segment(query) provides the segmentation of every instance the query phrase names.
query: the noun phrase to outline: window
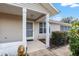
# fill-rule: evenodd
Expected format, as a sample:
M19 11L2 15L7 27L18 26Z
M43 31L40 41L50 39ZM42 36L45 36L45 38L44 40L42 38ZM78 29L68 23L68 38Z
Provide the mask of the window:
M46 23L45 22L41 22L40 24L39 22L39 33L46 33Z
M68 26L61 26L61 31L66 31L70 29L70 27Z
M26 34L27 32L27 37L32 37L33 35L33 23L29 22L27 22L27 30Z

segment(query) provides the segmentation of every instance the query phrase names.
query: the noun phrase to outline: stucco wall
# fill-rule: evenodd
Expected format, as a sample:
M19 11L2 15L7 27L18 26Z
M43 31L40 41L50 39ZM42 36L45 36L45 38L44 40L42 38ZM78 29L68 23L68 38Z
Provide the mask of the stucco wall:
M10 42L21 41L22 39L22 22L21 17L14 15L7 14L1 13L0 13L0 43Z

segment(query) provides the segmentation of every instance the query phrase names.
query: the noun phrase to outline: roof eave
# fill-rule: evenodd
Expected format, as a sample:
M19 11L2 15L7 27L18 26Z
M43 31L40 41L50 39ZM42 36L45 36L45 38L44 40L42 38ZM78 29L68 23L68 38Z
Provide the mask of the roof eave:
M44 7L50 12L50 16L55 15L60 12L51 4L49 3L39 3Z

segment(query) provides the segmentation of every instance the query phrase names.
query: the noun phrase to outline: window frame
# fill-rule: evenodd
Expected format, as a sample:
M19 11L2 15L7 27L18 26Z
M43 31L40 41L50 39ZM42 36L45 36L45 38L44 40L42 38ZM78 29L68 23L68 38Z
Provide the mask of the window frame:
M46 23L44 22L40 22L39 25L39 33L46 33ZM40 30L41 28L41 32Z

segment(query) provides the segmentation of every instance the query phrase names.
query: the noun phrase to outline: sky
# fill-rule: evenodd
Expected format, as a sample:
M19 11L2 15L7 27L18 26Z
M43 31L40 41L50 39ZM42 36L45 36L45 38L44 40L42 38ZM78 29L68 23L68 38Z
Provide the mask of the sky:
M52 5L57 9L59 10L59 13L54 16L50 17L51 19L59 21L63 18L66 17L70 17L71 16L77 18L79 18L79 3L53 3Z

